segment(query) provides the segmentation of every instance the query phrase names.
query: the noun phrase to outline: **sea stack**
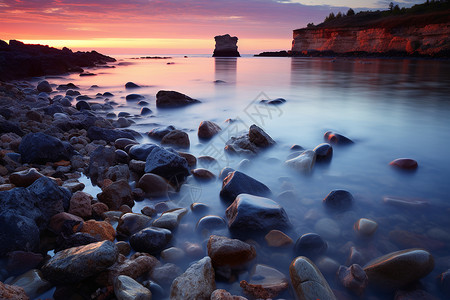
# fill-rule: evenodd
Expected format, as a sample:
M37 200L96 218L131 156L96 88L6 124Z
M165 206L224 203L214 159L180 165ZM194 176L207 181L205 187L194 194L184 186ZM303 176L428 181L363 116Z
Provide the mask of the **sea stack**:
M224 34L226 35L216 36L214 37L216 43L215 45L215 49L213 55L213 57L240 57L240 55L238 51L237 43L238 39L237 37L232 37L228 34Z

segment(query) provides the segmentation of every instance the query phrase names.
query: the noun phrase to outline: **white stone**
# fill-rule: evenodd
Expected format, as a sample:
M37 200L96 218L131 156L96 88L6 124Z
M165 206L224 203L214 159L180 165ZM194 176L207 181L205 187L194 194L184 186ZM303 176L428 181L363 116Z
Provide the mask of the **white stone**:
M311 172L314 166L316 158L316 155L314 151L310 150L307 150L303 152L303 153L296 157L285 161L285 165L286 165L292 168L301 172L307 173Z
M150 291L132 278L128 276L124 275L119 275L116 279L114 283L114 290L117 300L152 300L152 295Z
M363 218L361 218L356 222L354 227L356 231L360 234L364 236L370 236L373 234L374 234L378 227L378 224L374 221L369 219Z

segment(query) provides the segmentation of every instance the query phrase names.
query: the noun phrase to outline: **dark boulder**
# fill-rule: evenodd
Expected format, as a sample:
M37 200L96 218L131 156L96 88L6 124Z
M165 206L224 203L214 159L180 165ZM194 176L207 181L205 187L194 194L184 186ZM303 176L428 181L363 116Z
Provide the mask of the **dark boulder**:
M69 160L75 152L72 146L68 143L60 140L56 138L40 132L36 133L30 133L23 137L19 147L19 152L21 156L22 161L26 163L35 163L44 164L48 162L55 162L61 160Z
M34 251L38 250L40 239L40 234L39 229L33 220L23 215L18 215L15 211L11 210L12 211L4 211L0 212L0 256L4 256L9 252L20 250L25 251Z
M294 248L294 255L299 256L305 256L309 258L316 258L322 254L326 251L328 247L327 243L323 240L321 236L315 233L308 233L302 235L296 242Z
M271 195L271 191L266 185L247 175L238 171L235 171L228 174L223 181L222 189L221 190L220 195L226 202L230 202L234 201L236 197L240 194L248 194L263 197Z
M170 230L162 228L152 227L148 227L134 234L130 238L130 244L134 250L140 252L144 252L152 254L159 254L166 246L172 238L172 234Z
M328 162L331 160L333 153L333 149L331 145L327 143L322 143L315 147L313 150L315 152L316 156L316 162Z
M161 176L167 179L172 180L170 179L184 180L185 177L189 175L189 167L186 159L180 156L177 152L172 149L167 149L160 147L155 147L150 153L147 157L145 167L145 173L153 173Z
M136 88L140 88L140 86L132 82L128 82L125 84L125 88L128 89Z
M151 138L158 140L160 140L166 135L172 131L175 130L175 127L171 125L170 125L166 127L158 127L153 129L146 134Z
M83 100L76 102L76 109L80 111L83 110L92 110L91 106L87 101Z
M141 95L137 94L130 94L126 96L126 101L137 101L141 100L146 98L145 97Z
M180 130L173 130L164 136L161 141L161 145L166 145L173 146L177 148L189 148L190 146L190 142L188 134Z
M161 90L157 93L156 98L156 106L159 108L169 108L180 107L185 106L191 104L200 103L200 101L195 99L193 99L186 95L175 91L167 91Z
M324 135L324 139L330 143L332 144L341 145L347 145L355 143L350 139L338 133L330 131L327 131Z
M201 139L209 139L221 131L221 130L220 126L215 123L211 121L202 121L199 126L198 129L198 137Z
M333 190L322 200L326 207L327 207L334 210L345 210L351 207L354 200L354 199L351 193L347 191L343 190Z
M13 122L8 121L4 120L0 120L0 132L1 134L5 133L9 133L11 132L16 134L23 137L24 133L20 127L19 126L19 125Z
M102 146L98 146L90 155L89 165L87 170L87 174L91 179L94 183L102 181L105 177L105 175L109 168L115 164L116 158L116 154L113 148L109 147Z
M134 159L145 161L150 153L151 153L153 149L154 149L159 146L158 145L150 143L146 143L144 144L140 144L132 146L128 151L131 158Z

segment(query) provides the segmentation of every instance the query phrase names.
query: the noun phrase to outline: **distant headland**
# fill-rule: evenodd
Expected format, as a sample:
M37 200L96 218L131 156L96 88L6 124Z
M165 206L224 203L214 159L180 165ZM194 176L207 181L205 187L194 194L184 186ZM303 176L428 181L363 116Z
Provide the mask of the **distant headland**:
M256 56L353 56L422 57L435 57L450 58L450 1L431 2L416 5L408 9L391 4L388 11L364 11L356 14L351 8L346 14L339 13L336 15L332 12L322 24L315 25L311 23L305 28L297 29L293 31L292 47L290 51L270 52L262 53Z

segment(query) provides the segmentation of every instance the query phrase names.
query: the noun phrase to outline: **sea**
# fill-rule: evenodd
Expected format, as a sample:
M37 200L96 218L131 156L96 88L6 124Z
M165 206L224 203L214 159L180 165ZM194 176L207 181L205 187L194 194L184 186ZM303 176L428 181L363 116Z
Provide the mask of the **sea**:
M450 267L450 60L423 59L259 57L213 58L208 55L174 55L169 58L153 59L145 56L121 55L115 57L118 61L107 66L88 70L97 75L81 77L77 74L47 78L52 84L66 84L71 82L80 87L81 94L92 97L91 103L112 103L114 109L103 114L126 112L133 123L129 128L142 134L141 143L156 143L145 134L154 128L171 125L188 133L191 147L185 151L197 156L212 156L216 161L198 166L209 170L218 176L222 168L229 167L238 170L262 182L272 190L272 198L285 209L292 225L285 233L295 242L305 233L317 233L328 243L325 255L339 265L348 265L351 248L361 253L359 262L362 266L374 258L395 251L412 248L424 248L434 256L435 269L415 286L439 298L445 298L438 287L437 277ZM200 182L190 176L178 192L162 200L146 199L133 206L134 213L162 201L168 202L170 207L188 207L193 203L204 203L209 209L206 214L218 216L226 220L225 211L228 205L219 197L222 181ZM355 143L345 146L333 145L333 158L327 163L316 163L311 172L304 173L287 167L284 162L295 155L291 147L296 144L305 149L313 149L324 141L324 133L330 130L342 134ZM276 145L252 157L224 153L224 147L229 138L244 135L253 123L261 128L276 141ZM233 237L225 226L201 232L195 228L201 216L190 212L182 218L171 245L180 248L187 242L199 243L205 249L210 234ZM268 265L289 277L289 264L296 256L291 246L284 248L269 247L263 237L255 237L249 240L257 249L256 263ZM201 103L174 109L157 109L155 102L158 90L174 90L201 101ZM337 213L328 211L322 200L333 190L347 190L355 197L350 210ZM210 141L198 140L197 130L200 123L207 120L217 123L223 130ZM237 295L244 295L238 281L251 279L252 271L250 266L231 282L218 281L217 286ZM371 237L363 237L355 232L354 225L362 217L378 223L377 231ZM323 266L323 273L332 288L350 299L359 299L342 286L332 271ZM398 158L410 158L419 162L415 171L397 169L388 163ZM142 104L126 101L125 97L132 92L144 96L151 114L141 115ZM395 295L368 288L361 299L393 299ZM278 295L278 299L295 299L291 288ZM279 105L268 105L260 101L282 98L287 101ZM187 257L177 264L184 271L194 260ZM100 188L87 184L86 190L95 196ZM137 83L141 88L129 90L124 87L127 82ZM114 95L106 98L100 95L108 91Z

